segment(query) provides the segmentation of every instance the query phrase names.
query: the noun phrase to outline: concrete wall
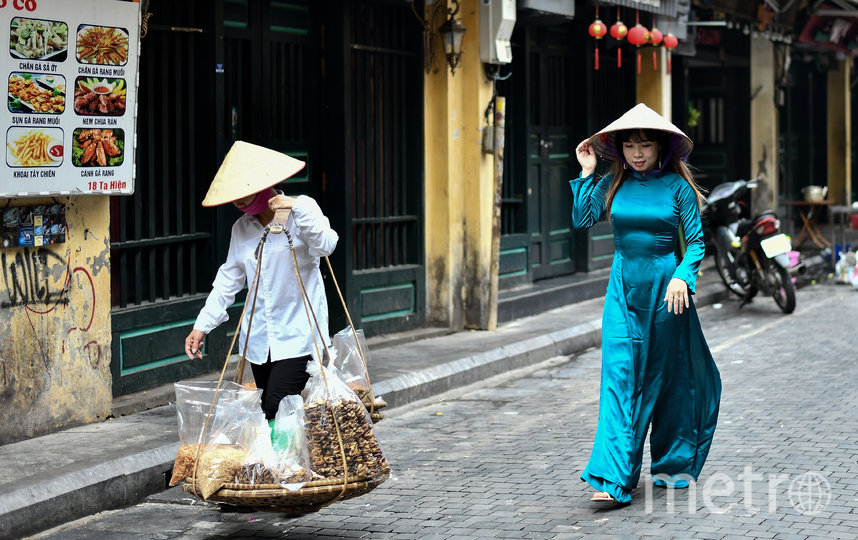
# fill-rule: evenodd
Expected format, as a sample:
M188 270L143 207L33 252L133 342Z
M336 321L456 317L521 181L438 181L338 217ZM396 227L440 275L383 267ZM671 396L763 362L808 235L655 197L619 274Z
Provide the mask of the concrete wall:
M753 191L752 207L755 214L768 209L775 209L775 199L778 192L778 158L777 134L778 130L775 79L775 65L774 46L770 40L760 37L751 37L750 71L751 121L751 177L760 177L759 187Z
M463 49L462 66L451 76L440 42L436 41L435 52L439 69L426 74L424 87L426 239L426 262L427 318L429 322L457 329L466 327L488 329L492 307L490 303L492 224L494 196L493 156L483 154L481 144L484 121L483 114L492 96L492 87L485 75L479 56L479 3L475 0L462 1L458 16L467 29ZM436 24L442 24L443 18L439 16Z
M645 104L668 120L672 122L672 100L671 77L667 72L666 52L662 47L654 50L650 46L640 50L641 60L641 72L637 75L636 86L637 101ZM655 54L655 66L653 62L653 54Z
M827 101L828 116L827 133L827 183L829 190L827 198L837 205L851 204L851 181L852 173L851 150L851 83L852 79L851 70L852 59L836 61L836 68L829 71L827 80L828 84Z
M3 207L61 203L66 205L67 243L38 247L7 248L0 250L2 281L0 291L0 445L73 426L103 420L110 414L112 400L110 362L110 338L109 197L96 196L47 199L20 199L4 201Z

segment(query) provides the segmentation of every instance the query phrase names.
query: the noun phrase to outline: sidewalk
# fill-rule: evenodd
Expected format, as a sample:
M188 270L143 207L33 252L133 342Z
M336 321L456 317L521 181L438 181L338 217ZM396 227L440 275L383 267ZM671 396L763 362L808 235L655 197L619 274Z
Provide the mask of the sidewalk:
M165 405L145 410L147 395L141 394L132 399L118 400L116 411L124 410L130 413L105 422L79 427L0 447L0 538L18 538L104 510L131 505L166 488L178 447L177 425L174 405ZM431 329L404 335L369 339L370 365L374 393L388 401L387 415L394 414L396 407L511 370L523 368L556 356L575 354L600 345L601 335L601 312L604 299L599 297L502 324L496 332L468 331L452 333ZM706 258L694 300L698 307L727 299L727 292L718 277L710 259ZM149 394L154 401L157 391Z

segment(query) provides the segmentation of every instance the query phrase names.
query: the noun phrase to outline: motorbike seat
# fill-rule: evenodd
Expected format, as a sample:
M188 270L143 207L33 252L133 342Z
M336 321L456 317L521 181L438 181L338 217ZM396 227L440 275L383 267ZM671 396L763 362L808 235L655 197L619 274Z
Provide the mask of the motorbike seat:
M751 229L755 223L748 219L743 218L738 221L737 231L736 235L740 238L744 237Z

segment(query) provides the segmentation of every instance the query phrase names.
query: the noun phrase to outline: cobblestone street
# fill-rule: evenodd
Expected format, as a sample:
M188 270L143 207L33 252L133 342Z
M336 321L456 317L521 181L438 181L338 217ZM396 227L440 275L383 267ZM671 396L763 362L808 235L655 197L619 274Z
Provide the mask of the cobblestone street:
M587 536L706 538L855 538L858 525L858 357L856 346L858 292L846 285L822 284L798 290L798 309L785 317L770 298L760 298L740 310L736 300L700 309L701 322L724 381L721 412L710 456L696 487L674 491L651 487L646 457L641 482L629 506L608 508L589 502L592 489L578 478L589 456L596 425L601 351L596 348L578 356L551 359L531 369L519 371L388 412L376 431L397 477L368 494L293 520L276 514L226 511L190 498L175 487L134 507L99 514L44 533L37 538L66 539L342 538L449 539L500 538L566 539Z

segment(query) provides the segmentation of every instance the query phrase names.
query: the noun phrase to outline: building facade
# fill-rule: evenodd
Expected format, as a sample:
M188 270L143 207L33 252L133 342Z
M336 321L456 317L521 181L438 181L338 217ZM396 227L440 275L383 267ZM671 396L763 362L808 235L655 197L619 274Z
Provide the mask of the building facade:
M226 254L230 226L239 214L233 207L203 208L199 205L226 151L235 139L261 144L307 161L306 169L280 186L287 193L316 197L341 239L331 261L354 322L370 336L428 327L494 330L503 311L500 294L601 272L612 262L613 241L607 221L586 232L571 231L568 180L578 174L575 145L641 100L673 121L696 141L691 161L704 188L735 178L762 177L767 187L755 205L778 208L809 183L828 185L837 204L851 202L851 55L797 39L816 7L789 2L779 12L683 1L519 2L511 42L512 62L488 66L480 60L481 1L324 0L144 0L140 64L135 192L129 196L69 198L68 249L5 250L4 272L19 279L30 260L49 281L8 285L3 305L7 331L0 354L4 387L0 438L10 441L108 417L112 398L212 371L224 363L244 299L238 298L228 321L208 337L204 360L187 360L182 344ZM588 34L596 13L608 27L621 20L676 33L681 44L674 51ZM451 73L436 31L452 12L466 29L461 64ZM484 141L496 126L495 95L505 98L502 169ZM332 334L347 324L333 288L329 289ZM42 291L39 303L22 301L22 291ZM15 199L10 206L40 203Z

